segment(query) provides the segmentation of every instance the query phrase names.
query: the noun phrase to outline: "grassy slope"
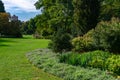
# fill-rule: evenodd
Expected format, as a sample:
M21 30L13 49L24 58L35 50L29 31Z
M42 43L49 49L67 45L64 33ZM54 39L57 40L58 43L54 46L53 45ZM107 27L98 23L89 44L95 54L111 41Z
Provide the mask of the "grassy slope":
M25 54L30 51L38 48L45 48L48 44L49 40L45 40L33 39L27 36L23 39L4 38L0 39L0 80L62 80L49 74L45 73L42 71L36 68L30 64L26 58Z

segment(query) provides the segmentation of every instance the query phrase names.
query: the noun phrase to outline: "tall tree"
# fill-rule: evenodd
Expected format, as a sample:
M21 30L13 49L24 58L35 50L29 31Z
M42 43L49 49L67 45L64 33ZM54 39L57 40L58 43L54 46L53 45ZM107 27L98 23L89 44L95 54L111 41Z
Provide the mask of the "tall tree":
M56 31L60 28L62 27L63 28L68 29L70 24L71 24L72 20L71 17L72 19L72 13L73 9L72 11L73 7L72 4L72 0L48 0L50 1L44 0L39 0L36 4L36 8L38 9L42 9L42 14L47 16L46 24L47 22L49 27L50 27L55 31Z
M74 10L74 17L73 15L74 19L74 25L79 31L78 30L78 35L83 35L84 34L93 28L95 28L97 23L98 23L98 19L100 11L100 0L73 0Z
M0 12L5 12L4 5L2 1L0 0Z

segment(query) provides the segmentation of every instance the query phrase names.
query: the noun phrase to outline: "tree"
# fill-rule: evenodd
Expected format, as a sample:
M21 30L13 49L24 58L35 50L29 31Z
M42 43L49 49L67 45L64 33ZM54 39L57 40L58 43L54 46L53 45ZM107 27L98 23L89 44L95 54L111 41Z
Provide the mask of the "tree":
M98 19L100 11L100 1L98 0L73 0L74 10L74 16L73 14L74 20L74 25L76 29L77 27L78 33L76 34L80 35L83 35L93 28L95 28L97 23L98 23Z
M69 29L70 27L69 26L71 25L72 21L72 10L73 12L72 0L48 0L50 1L44 0L39 0L35 5L37 9L42 9L42 15L44 16L43 19L47 18L46 19L45 23L49 25L48 26L52 28L56 33L58 29L62 27L62 28L67 29L65 30L69 32L70 30Z
M5 12L4 5L2 1L0 0L0 12Z

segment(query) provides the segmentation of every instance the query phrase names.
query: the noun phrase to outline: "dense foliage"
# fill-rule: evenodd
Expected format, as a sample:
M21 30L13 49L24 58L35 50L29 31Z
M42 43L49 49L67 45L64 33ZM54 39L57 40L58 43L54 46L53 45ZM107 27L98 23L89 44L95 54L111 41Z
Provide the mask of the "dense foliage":
M54 53L47 49L40 49L38 50L37 50L27 54L27 56L31 63L38 67L39 68L45 71L46 72L47 72L62 78L65 80L115 80L115 78L105 72L98 69L86 68L81 68L83 67L68 65L70 64L59 63L59 58L58 60L59 55Z
M120 73L120 56L118 55L112 55L111 53L100 51L92 51L94 52L89 52L81 54L82 55L75 53L77 54L73 53L66 53L61 55L59 59L60 59L60 62L68 63L69 64L83 67L87 67L100 68L102 70L108 70L108 72L111 71L118 75L120 75L119 71Z

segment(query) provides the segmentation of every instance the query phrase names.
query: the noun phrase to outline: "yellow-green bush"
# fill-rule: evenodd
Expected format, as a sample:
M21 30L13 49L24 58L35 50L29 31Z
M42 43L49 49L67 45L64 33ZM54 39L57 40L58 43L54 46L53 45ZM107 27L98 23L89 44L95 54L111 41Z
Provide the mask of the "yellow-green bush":
M106 64L107 69L119 75L120 75L120 56L118 55L115 55L111 56L111 57L107 59Z
M94 38L90 37L91 32L89 35L89 33L83 36L80 36L73 39L72 40L72 44L74 48L72 49L75 51L81 52L88 51L92 50L94 46L93 45L93 39Z

